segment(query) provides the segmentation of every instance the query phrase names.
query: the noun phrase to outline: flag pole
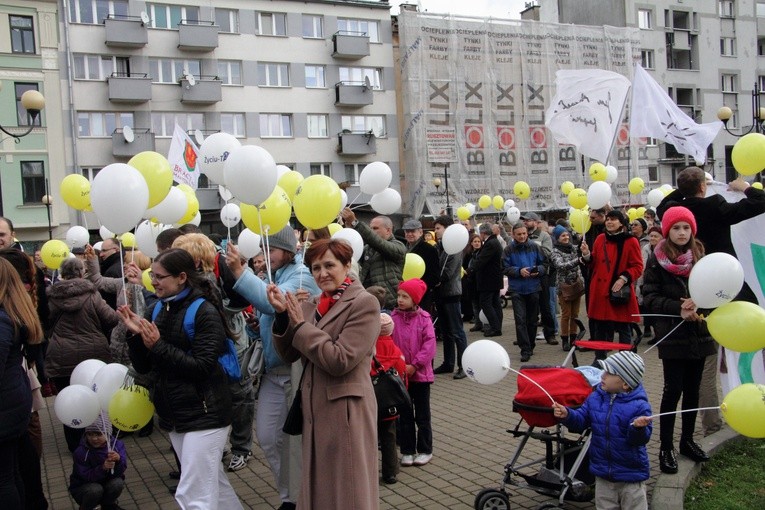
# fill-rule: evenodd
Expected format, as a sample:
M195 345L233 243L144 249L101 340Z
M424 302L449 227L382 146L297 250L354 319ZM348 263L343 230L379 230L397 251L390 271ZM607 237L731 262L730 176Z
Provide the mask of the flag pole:
M604 164L608 165L610 160L612 151L619 133L618 123L620 123L622 119L625 107L626 107L627 99L630 94L625 94L624 100L619 111L619 115L617 118L617 128L615 131L609 148L607 160ZM632 88L632 85L630 85L630 92Z

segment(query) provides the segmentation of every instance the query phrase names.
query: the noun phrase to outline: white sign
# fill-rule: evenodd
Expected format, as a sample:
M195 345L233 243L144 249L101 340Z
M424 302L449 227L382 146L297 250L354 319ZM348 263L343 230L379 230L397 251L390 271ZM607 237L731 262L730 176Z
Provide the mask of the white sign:
M456 135L456 130L453 128L445 128L441 129L428 129L426 133L427 161L431 163L449 163L457 161L456 144L457 140Z

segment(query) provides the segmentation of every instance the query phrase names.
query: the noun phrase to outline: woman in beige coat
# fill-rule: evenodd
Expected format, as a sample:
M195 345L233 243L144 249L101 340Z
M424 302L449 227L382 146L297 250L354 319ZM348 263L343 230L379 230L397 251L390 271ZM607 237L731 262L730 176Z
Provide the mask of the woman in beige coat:
M352 249L345 241L329 239L317 241L306 251L305 260L323 294L300 304L297 297L289 293L285 296L274 284L268 286L269 300L277 313L273 329L275 346L280 356L289 363L302 357L305 369L302 385L303 436L302 445L302 482L298 508L302 510L366 510L378 508L377 405L369 373L370 359L379 331L379 301L366 292L359 282L348 277L351 266Z

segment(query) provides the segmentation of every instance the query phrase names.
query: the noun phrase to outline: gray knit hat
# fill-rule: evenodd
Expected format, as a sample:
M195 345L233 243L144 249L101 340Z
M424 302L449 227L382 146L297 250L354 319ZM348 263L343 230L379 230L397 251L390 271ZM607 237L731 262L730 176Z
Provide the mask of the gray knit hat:
M297 241L294 233L294 229L289 224L275 234L268 236L269 248L278 248L291 253L295 254L297 250Z
M99 432L104 433L111 434L112 429L112 425L107 413L103 411L100 411L99 415L93 423L89 425L85 428L85 432Z
M640 356L633 352L629 351L621 351L610 356L604 360L599 360L599 363L606 372L621 377L632 390L641 384L645 369L644 361Z

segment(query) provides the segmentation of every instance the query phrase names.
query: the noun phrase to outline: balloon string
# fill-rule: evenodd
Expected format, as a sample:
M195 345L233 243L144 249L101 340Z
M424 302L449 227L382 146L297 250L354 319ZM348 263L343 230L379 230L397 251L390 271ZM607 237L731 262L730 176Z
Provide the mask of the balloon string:
M716 410L722 408L719 406L712 406L710 407L704 407L691 409L679 410L672 411L656 414L649 416L649 418L654 418L663 416L668 415L706 410ZM633 425L634 421L629 424Z
M442 276L445 269L445 267L448 261L448 259L450 255L446 255L448 256L446 257L440 271L439 278Z
M227 243L231 243L231 230L230 223L227 218L226 227L227 225ZM228 212L227 206L229 203L228 199L225 202L224 209Z
M125 274L124 265L123 252L123 248L122 241L118 239L119 249L120 265L122 281L122 292L125 304L128 304L127 291L125 283L125 278L126 278Z
M663 337L654 344L644 351L644 354L656 347L664 340L668 337L684 323L686 321L681 321Z
M352 205L362 194L362 193L360 190L357 195L351 200L348 203L348 205Z
M512 369L514 368L506 367L511 371L528 380L542 391L551 401L554 405L556 403L555 399L538 383L529 377L519 371Z
M349 210L354 210L363 207L364 205L368 205L368 203L361 203L349 208L351 209Z
M666 317L677 318L681 318L681 316L679 315L665 314L651 314L639 313L637 314L631 314L632 316L653 317Z

